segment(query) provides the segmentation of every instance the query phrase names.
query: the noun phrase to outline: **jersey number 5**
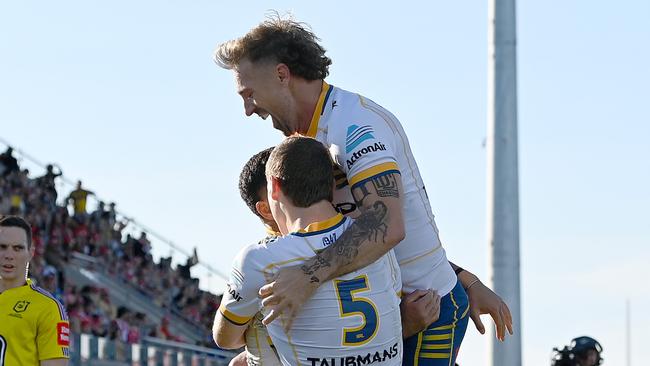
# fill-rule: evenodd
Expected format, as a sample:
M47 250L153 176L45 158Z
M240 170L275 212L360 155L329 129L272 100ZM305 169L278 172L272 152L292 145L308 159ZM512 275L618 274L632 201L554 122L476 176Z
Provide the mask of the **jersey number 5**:
M356 293L370 290L367 277L365 275L349 280L336 280L334 281L339 303L340 317L361 316L363 320L362 324L358 327L352 328L343 328L342 346L359 346L367 343L375 336L379 325L379 318L376 306L368 298L359 297L355 297Z

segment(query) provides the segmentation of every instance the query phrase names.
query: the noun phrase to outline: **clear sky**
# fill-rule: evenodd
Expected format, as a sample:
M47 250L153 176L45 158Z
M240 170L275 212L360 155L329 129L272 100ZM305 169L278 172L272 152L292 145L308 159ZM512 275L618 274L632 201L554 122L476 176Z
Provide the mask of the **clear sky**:
M0 6L0 137L44 162L58 162L69 179L80 179L103 199L116 201L119 209L169 238L187 251L197 245L200 258L226 274L236 251L264 235L261 225L239 198L236 181L242 165L253 154L280 141L281 135L259 118L246 118L231 73L213 65L210 54L218 43L241 35L262 20L267 9L292 12L297 19L310 24L333 60L329 83L366 95L395 113L404 125L420 167L449 258L479 274L487 283L486 202L486 152L482 145L486 134L487 66L487 2L330 2L278 1L261 4L211 1L115 1L108 2L62 1L53 2L5 1ZM517 10L523 359L526 365L548 365L551 347L565 345L571 338L588 333L603 343L606 366L625 364L625 298L631 299L633 365L645 363L643 336L650 327L650 268L650 46L650 1L608 1L520 1ZM487 337L478 335L471 323L459 360L462 366L487 364ZM223 283L214 277L202 285L220 289ZM159 243L155 252L167 255L170 249ZM35 176L43 171L32 166Z

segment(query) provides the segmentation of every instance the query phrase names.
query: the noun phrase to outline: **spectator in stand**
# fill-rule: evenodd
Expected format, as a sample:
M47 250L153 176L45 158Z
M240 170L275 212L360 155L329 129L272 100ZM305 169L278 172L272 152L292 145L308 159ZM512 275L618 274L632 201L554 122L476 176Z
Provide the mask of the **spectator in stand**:
M77 183L76 189L70 193L66 201L67 202L72 201L74 210L75 217L82 217L86 216L86 209L87 199L89 195L94 195L93 192L82 188L82 182L80 179Z
M150 257L151 244L147 237L146 232L142 232L140 236L137 240L133 240L133 256L139 258L146 259Z
M103 320L105 319L101 315L97 313L93 313L91 316L90 322L91 334L98 337L104 337L108 336L108 324Z
M107 214L107 213L105 209L105 204L103 201L99 201L96 210L91 213L91 219L95 222L99 222L105 218Z
M131 221L126 217L124 221L116 219L115 203L99 208L91 214L86 214L85 200L92 192L82 189L79 181L77 188L87 192L83 197L75 197L74 191L65 201L65 206L56 205L55 195L56 187L52 183L62 170L53 164L43 175L35 179L29 178L29 171L16 168L6 175L0 173L0 214L9 212L24 213L28 221L32 223L32 244L36 253L30 264L30 272L35 281L65 300L70 316L70 324L74 332L84 332L97 335L111 335L113 328L119 329L118 324L130 326L139 322L149 326L146 318L136 318L131 310L125 308L118 321L116 307L111 303L107 292L92 286L76 287L65 281L62 270L76 251L96 258L94 269L120 280L152 299L152 303L165 308L187 321L205 329L206 341L203 345L211 345L209 323L220 302L220 297L198 289L198 280L191 277L190 270L198 261L196 250L186 262L172 269L171 257L163 258L156 264L151 257L151 244L145 232L137 238L129 236L123 241L123 231ZM74 204L76 217L72 218L66 206L72 200ZM79 211L76 199L83 200L83 209ZM140 330L140 337L150 332Z
M9 214L14 215L25 215L26 207L23 198L22 191L19 187L14 187L10 189L10 199L11 205L10 209Z
M180 341L180 339L171 332L169 328L170 322L169 318L170 317L167 316L163 317L160 325L156 333L159 338L162 338L166 340L176 341Z
M112 340L118 340L126 343L128 340L129 329L130 329L129 323L131 319L131 313L127 307L120 306L117 311L117 317L111 324L109 332L109 338Z
M6 177L10 174L14 172L19 170L17 159L13 155L13 147L8 147L4 153L0 155L0 175Z
M111 319L115 317L116 313L114 308L111 304L110 298L107 290L103 288L99 290L99 299L97 304L98 308L104 316Z
M112 227L117 221L116 217L117 215L115 208L116 205L115 202L110 202L108 212L108 220L109 226L111 226Z
M49 163L46 167L46 173L42 176L37 179L38 184L44 191L47 196L49 202L54 206L56 202L58 195L56 189L55 178L62 176L62 171L60 167L56 166L57 172L54 171L55 165Z
M58 272L52 265L47 265L43 268L42 275L43 280L41 284L43 288L55 297L59 302L64 303L64 295L62 289L59 287L58 282L59 277Z
M180 265L180 263L177 267L177 271L182 276L180 277L186 280L191 280L191 278L190 269L199 262L198 257L197 250L195 246L193 250L193 255L187 259L186 263L184 265Z

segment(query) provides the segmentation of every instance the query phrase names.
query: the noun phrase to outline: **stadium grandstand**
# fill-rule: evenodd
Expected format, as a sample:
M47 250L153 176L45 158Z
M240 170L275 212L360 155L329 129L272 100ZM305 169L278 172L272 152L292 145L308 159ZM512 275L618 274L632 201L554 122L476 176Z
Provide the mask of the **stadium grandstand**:
M222 276L219 272L200 262L196 252L190 254L162 236L118 211L115 203L105 203L78 181L68 196L60 194L64 185L73 186L57 166L43 164L0 139L0 199L0 214L21 215L32 225L33 241L36 256L30 261L29 275L38 285L48 291L64 304L68 312L72 334L70 365L227 365L234 353L216 348L212 339L210 326L222 296L199 289L199 280L192 277L190 270L194 265L202 266L214 275ZM183 254L187 259L174 265L171 256L154 259L150 236L155 236L155 245L168 245L173 252ZM93 196L96 208L88 210L88 196ZM24 164L44 170L42 174L26 169Z

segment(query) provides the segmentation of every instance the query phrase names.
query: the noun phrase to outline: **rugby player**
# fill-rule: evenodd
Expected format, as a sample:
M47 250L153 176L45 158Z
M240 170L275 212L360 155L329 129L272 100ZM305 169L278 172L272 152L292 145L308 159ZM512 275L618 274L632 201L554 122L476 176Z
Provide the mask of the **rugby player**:
M315 138L326 146L338 168L334 202L341 211L360 218L336 242L301 265L283 268L272 283L260 289L265 305L272 309L263 322L270 323L284 310L292 318L322 283L372 263L394 247L402 274L403 289L406 293L419 289L435 289L442 297L440 318L422 331L427 325L403 323L404 332L414 335L405 341L405 363L449 364L454 359L466 328L468 308L466 290L470 296L471 310L470 315L480 332L485 333L479 314L489 313L495 321L498 339L504 340L506 328L512 334L512 319L507 305L472 274L448 262L440 241L427 195L407 138L398 120L388 111L367 98L330 85L324 81L331 61L318 43L318 38L302 24L288 19L270 18L240 38L220 44L215 54L215 60L220 66L234 71L238 92L243 99L246 116L256 114L263 118L272 117L273 126L287 136L297 134ZM382 235L367 235L368 229L359 224L370 222Z
M240 195L251 211L261 219L267 234L258 244L264 244L274 240L281 235L272 215L267 199L265 170L267 159L274 148L270 147L252 156L245 164L240 174L239 181L239 187ZM230 361L230 366L277 366L281 365L277 352L265 327L262 323L262 314L258 311L249 323L245 333L245 343L246 349ZM230 296L230 283L224 297Z
M235 260L229 288L215 320L214 339L221 348L240 348L244 343L244 334L252 317L263 308L258 293L260 287L269 281L281 267L297 263L334 243L339 235L351 225L353 220L338 213L331 204L334 183L332 164L328 151L320 142L310 138L292 137L279 144L270 155L266 168L267 182L267 197L272 215L283 236L265 243L252 245L244 249ZM391 251L368 266L322 284L297 315L291 326L277 322L269 324L267 329L284 365L340 366L377 363L388 365L402 365L402 336L398 294L401 288L400 274L394 255Z
M265 169L267 160L274 147L270 147L256 154L247 161L240 174L239 181L239 187L240 195L251 211L261 219L266 229L267 235L260 243L265 243L281 235L273 218L267 198ZM259 365L270 366L275 366L280 364L277 354L268 335L265 327L262 323L261 312L253 317L246 332L246 351L239 354L230 362L231 366ZM414 318L419 317L419 322L426 322L431 319L436 319L439 313L439 307L440 297L432 291L416 291L403 297L400 305L403 323L405 317Z
M28 265L34 253L34 247L32 246L31 227L23 218L16 216L0 216L0 366L68 366L70 333L68 319L64 308L51 294L32 283L26 276Z

